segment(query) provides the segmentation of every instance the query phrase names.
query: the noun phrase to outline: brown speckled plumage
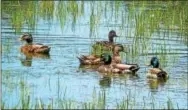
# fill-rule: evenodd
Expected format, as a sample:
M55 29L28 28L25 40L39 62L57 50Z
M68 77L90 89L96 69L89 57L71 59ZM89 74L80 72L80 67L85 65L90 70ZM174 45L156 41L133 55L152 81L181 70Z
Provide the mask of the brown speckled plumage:
M28 33L24 33L21 37L22 42L23 41L26 41L26 44L20 48L21 52L37 53L41 53L46 54L50 52L50 47L42 44L33 44L33 40L32 35Z

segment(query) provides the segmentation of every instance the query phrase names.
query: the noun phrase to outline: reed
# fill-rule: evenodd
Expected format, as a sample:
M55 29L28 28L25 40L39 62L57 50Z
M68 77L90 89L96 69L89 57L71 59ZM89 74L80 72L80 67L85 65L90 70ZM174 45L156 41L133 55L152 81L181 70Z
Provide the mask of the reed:
M122 25L120 29L124 29L126 23L123 18L125 18L124 14L119 13L125 13L124 8L120 8L122 4L126 4L129 12L128 17L128 22L132 24L132 20L135 19L136 23L135 32L135 36L145 38L145 36L151 36L153 33L162 29L169 29L172 31L179 31L181 34L180 39L187 41L186 37L187 33L187 25L188 25L186 21L188 14L186 10L188 9L187 6L188 2L182 1L174 1L176 2L168 1L156 1L157 4L165 4L164 6L160 5L155 5L154 2L146 1L142 1L136 2L134 1L129 3L122 1L115 1L113 2L87 2L88 5L90 3L90 27L91 37L93 32L97 31L97 28L103 16L101 15L105 15L104 17L108 17L109 21L111 21L114 19L119 21L121 17ZM10 16L11 23L16 32L21 32L24 25L26 23L30 29L34 29L36 25L36 21L41 18L50 22L52 21L55 14L61 23L62 30L67 22L72 22L72 30L74 31L76 24L80 17L84 16L84 10L86 5L85 5L84 1L69 1L71 2L64 1L60 1L55 3L54 1L30 1L28 2L24 1L20 1L12 2L14 1L7 2L9 1L3 1L2 4L6 4L6 6L2 6L2 11L8 13ZM111 6L112 16L106 16L107 11ZM150 7L153 2L153 9ZM101 4L105 3L105 5ZM139 9L139 11L136 10ZM7 6L8 3L8 8Z
M92 99L93 100L80 103L73 100L62 99L54 100L54 99L48 102L50 103L44 103L44 101L43 100L39 98L34 101L30 98L30 94L25 97L26 94L24 93L25 95L22 94L21 98L21 102L17 104L13 107L11 108L18 109L107 109L106 100L107 95L105 91L98 92L97 96L96 93L95 88L92 97ZM174 109L174 107L171 99L169 97L166 103L166 106L161 106L160 103L158 107L157 105L156 107L157 103L152 95L150 98L152 100L148 100L146 104L144 96L143 98L143 104L138 107L136 97L129 92L126 96L127 97L122 97L121 101L116 102L116 106L113 106L117 109L135 109L140 108L140 107L144 109L147 107L149 107L149 109L153 109L157 108L162 109ZM10 107L4 102L2 102L2 104L1 108L4 109L9 109L12 107ZM152 105L150 107L145 105L149 103ZM24 85L23 82L21 82L21 85L24 89ZM177 108L179 108L178 105L177 103ZM21 91L22 93L24 92L22 91Z
M167 42L161 42L160 45L156 44L152 42L154 34L164 32L164 35L158 37L157 40L161 39L165 39L169 40L174 37L169 35L170 32L174 32L178 33L177 40L183 41L187 46L188 24L187 20L188 16L188 1L135 1L131 2L119 1L98 2L88 1L90 2L82 1L56 1L58 2L50 1L2 1L2 12L8 15L9 22L16 33L20 33L24 31L32 32L36 30L37 22L41 19L49 23L53 22L54 18L57 17L57 19L60 24L62 31L65 30L65 26L71 26L72 31L75 31L75 27L79 22L80 18L84 17L85 14L88 14L89 22L88 26L90 31L90 38L94 37L94 38L98 37L97 33L100 28L98 27L102 25L101 21L105 18L106 28L110 29L112 27L120 31L123 35L119 41L121 41L121 39L130 40L131 44L128 45L130 48L126 54L121 54L122 57L125 58L128 63L138 62L139 57L142 55L148 56L151 49L151 55L157 55L160 60L162 68L168 66L168 62L175 57L167 54L171 52L171 48L167 47ZM93 99L83 102L77 102L73 100L69 100L65 98L66 93L66 89L62 94L64 95L61 100L61 91L59 79L57 83L58 87L58 99L51 99L48 103L40 98L34 100L32 96L29 92L29 88L24 81L20 81L20 98L17 104L12 107L5 101L2 102L1 107L3 109L7 109L11 108L18 109L54 109L58 108L69 109L74 109L78 108L83 109L107 109L107 93L103 91L98 93L93 92ZM116 109L134 109L138 108L137 103L136 97L132 97L129 93L126 97L122 97L121 102L117 102ZM16 86L12 81L10 75L10 71L3 71L2 75L3 77L2 82L5 86L9 88L7 91L12 91ZM157 106L156 101L153 96L149 101L151 105L149 108L152 109L158 108L171 109L175 108L174 102L169 98L164 106ZM11 52L11 48L15 45L9 45L11 41L8 39L2 46L3 50L3 54L7 54L6 57ZM96 45L91 49L91 53L95 54L100 55L105 52L102 45ZM148 103L144 97L143 99L143 106L140 107L146 109ZM28 30L22 29L27 25ZM185 87L187 83L182 82ZM117 22L117 26L111 22L115 23ZM107 52L111 53L111 49ZM89 12L84 12L89 9ZM127 7L128 12L125 11ZM118 24L120 20L120 27ZM172 63L176 63L177 60ZM179 106L177 103L177 109ZM125 37L130 37L130 39Z

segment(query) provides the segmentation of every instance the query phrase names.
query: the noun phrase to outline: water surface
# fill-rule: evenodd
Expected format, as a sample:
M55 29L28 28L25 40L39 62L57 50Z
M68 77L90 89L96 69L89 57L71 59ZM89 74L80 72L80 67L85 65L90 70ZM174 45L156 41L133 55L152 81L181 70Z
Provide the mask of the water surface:
M58 102L58 99L64 99L79 103L91 102L94 92L106 91L106 108L116 108L116 104L121 102L123 98L129 96L135 100L134 108L139 108L143 106L143 102L146 103L145 108L151 108L152 104L150 99L154 98L156 108L167 106L167 100L171 100L174 108L187 108L187 98L188 94L187 87L187 68L188 64L187 45L186 17L188 16L187 11L187 2L161 2L157 5L153 2L125 2L121 1L117 2L93 2L89 1L79 2L39 1L41 2L33 1L28 2L18 1L2 1L2 12L1 27L2 31L1 36L2 50L2 101L7 108L13 108L19 103L23 97L29 95L32 103L36 103L36 99L41 99L44 103L48 103L53 100ZM129 63L135 63L139 64L141 68L137 73L139 75L114 75L106 76L95 71L80 69L79 61L76 56L91 54L91 45L96 41L107 40L108 32L113 29L120 37L114 40L128 47L127 53L121 53L123 61ZM33 36L35 43L42 43L51 47L50 56L42 58L34 58L27 60L25 55L21 53L19 49L23 44L18 39L23 32L30 32ZM145 74L150 67L145 66L149 61L152 56L156 56L160 59L162 68L168 72L170 77L166 82L162 82L155 80L147 79ZM158 19L169 13L168 19ZM177 9L173 10L173 4ZM168 22L173 18L174 22ZM55 108L62 108L57 105ZM179 15L181 19L176 16ZM166 12L162 10L167 10Z

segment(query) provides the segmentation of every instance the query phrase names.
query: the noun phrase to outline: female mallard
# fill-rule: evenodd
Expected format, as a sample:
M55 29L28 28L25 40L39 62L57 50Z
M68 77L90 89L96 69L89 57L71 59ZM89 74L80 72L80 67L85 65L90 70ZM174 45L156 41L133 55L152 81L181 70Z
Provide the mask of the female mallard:
M151 64L147 66L153 66L153 68L149 70L146 76L149 78L163 79L167 79L168 77L168 75L163 69L159 68L159 59L156 57L152 57L150 63Z
M120 52L125 52L123 45L119 44L115 44L117 45L114 45L112 51L113 51L112 62L113 63L121 63L121 59Z
M22 46L21 48L21 52L37 53L43 53L44 54L49 53L50 49L51 48L42 44L33 44L33 39L31 34L27 33L26 33L22 35L20 40L22 41L26 41L26 45Z
M109 50L113 48L114 42L114 37L119 37L115 34L117 33L113 30L111 30L108 35L108 37L109 41L97 41L96 44L95 43L92 47L96 50L98 46L103 48L103 50Z
M80 63L80 64L85 65L92 65L103 64L103 61L101 60L101 56L95 55L90 55L86 56L82 55L81 57L76 57L79 59ZM113 51L113 55L112 62L119 63L121 62L121 56L120 58L119 52L124 51L124 49L122 45L120 44L116 44L118 45L114 45Z
M118 63L113 63L112 60L111 56L108 54L103 54L101 57L102 61L104 61L104 65L101 65L98 69L99 72L104 73L123 73L121 74L128 73L134 73L138 71L139 70L139 66L136 64L128 64L130 65Z
M76 57L79 59L80 63L80 64L85 65L95 65L103 63L101 61L101 60L100 56L94 55L89 55L87 56L83 55L80 57Z

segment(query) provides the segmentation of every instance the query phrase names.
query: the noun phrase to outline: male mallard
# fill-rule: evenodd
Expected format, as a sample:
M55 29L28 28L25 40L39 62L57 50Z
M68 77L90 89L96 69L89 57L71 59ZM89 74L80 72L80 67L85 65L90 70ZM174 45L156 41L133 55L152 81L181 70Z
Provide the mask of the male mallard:
M43 54L49 53L50 49L51 48L42 44L33 44L33 39L31 34L27 33L26 33L22 35L20 40L22 41L26 41L26 45L22 46L21 48L21 52L37 53L45 53Z
M104 61L104 65L101 65L98 69L99 72L104 73L134 73L138 71L139 70L139 66L136 64L131 64L127 65L129 64L114 63L112 61L112 57L108 54L103 54L101 57L102 61Z
M149 78L155 78L158 79L156 78L163 79L167 79L168 77L168 75L163 69L159 68L159 59L156 57L152 57L150 63L151 64L147 66L153 66L153 68L149 70L146 76Z
M80 64L85 65L92 65L103 64L103 61L101 60L101 56L95 55L89 55L87 56L83 55L80 57L76 57L79 59L80 63ZM124 51L124 49L122 45L120 44L116 44L118 45L114 45L113 51L113 55L112 62L119 63L121 62L121 58L120 57L119 52Z
M114 37L119 37L115 34L117 33L113 30L111 30L108 35L108 37L109 41L97 41L96 44L95 43L92 47L96 50L96 49L98 46L102 47L103 50L109 50L113 48L114 42Z

